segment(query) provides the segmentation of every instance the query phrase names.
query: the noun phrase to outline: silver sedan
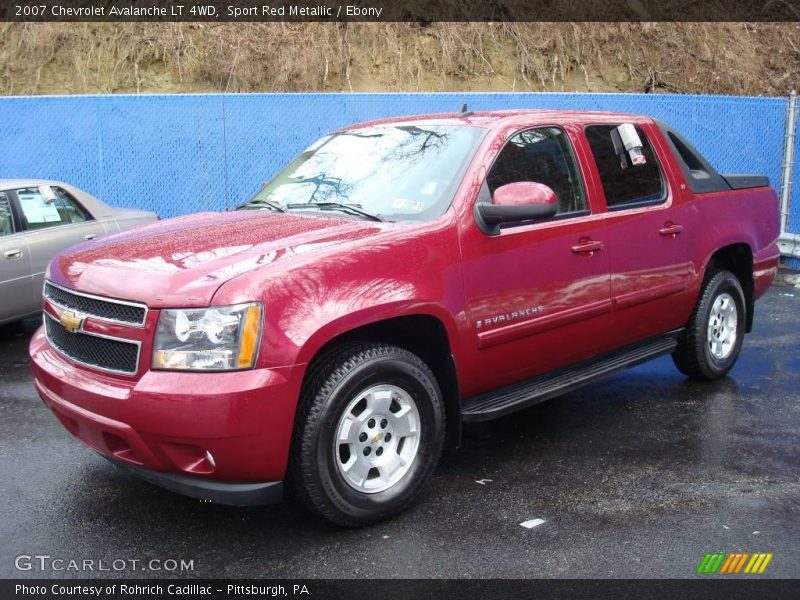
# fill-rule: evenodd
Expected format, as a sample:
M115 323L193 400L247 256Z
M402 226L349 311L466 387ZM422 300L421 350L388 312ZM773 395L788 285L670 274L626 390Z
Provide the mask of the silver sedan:
M37 313L41 310L41 296L45 269L55 254L73 245L154 221L159 218L155 213L141 210L113 208L82 190L61 182L41 180L0 180L0 324L18 320Z

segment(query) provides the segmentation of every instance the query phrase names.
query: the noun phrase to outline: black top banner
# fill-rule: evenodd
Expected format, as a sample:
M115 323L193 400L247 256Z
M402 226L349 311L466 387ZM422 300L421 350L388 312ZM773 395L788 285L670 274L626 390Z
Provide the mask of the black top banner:
M227 0L0 0L0 20L30 22L123 22L132 21L165 22L195 21L200 22L438 22L567 21L598 22L611 21L646 22L664 21L703 22L773 21L783 22L800 20L800 0L469 0L317 0L313 1Z

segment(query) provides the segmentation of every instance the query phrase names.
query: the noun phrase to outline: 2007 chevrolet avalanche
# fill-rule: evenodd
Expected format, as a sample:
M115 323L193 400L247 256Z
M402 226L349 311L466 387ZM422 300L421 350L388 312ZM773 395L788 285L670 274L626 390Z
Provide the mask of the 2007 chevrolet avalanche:
M111 461L169 489L221 503L256 504L279 497L284 485L300 503L335 523L358 526L388 517L412 503L432 474L446 438L457 441L462 422L497 418L647 359L670 352L681 371L693 379L714 380L730 371L753 321L754 303L773 281L779 264L777 199L765 176L720 174L675 130L650 118L625 114L551 111L465 112L370 122L344 129L314 143L238 210L175 218L65 251L51 261L44 289L44 325L31 340L30 353L38 392L67 430Z

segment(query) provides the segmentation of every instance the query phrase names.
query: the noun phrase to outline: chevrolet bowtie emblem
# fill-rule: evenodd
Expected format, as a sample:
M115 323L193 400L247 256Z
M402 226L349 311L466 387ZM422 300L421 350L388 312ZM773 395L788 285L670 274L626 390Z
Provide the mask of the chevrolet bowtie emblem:
M373 438L372 443L376 443L380 442L383 437L383 433L379 433Z
M74 333L79 330L83 322L84 318L75 314L75 313L68 311L60 312L59 319L60 323L64 326L67 331Z

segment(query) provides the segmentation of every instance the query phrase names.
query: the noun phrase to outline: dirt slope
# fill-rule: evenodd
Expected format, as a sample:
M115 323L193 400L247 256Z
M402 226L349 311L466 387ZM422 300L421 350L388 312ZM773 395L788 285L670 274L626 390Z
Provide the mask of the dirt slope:
M464 90L615 91L765 95L785 95L790 88L800 85L800 24L706 23L620 23L598 24L548 23L484 24L210 24L96 24L17 24L4 24L0 30L0 94L49 94L204 91L459 91Z

